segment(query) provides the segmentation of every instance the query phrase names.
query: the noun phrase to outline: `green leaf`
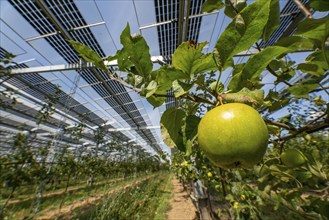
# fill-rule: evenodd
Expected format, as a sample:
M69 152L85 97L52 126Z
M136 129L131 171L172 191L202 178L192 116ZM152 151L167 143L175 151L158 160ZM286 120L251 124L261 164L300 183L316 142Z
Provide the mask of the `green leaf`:
M207 12L211 12L215 10L219 10L224 7L224 5L221 0L207 0L202 6L202 13Z
M148 96L147 100L152 106L156 108L157 107L161 106L165 101L166 97L157 97L154 95L153 95L149 97Z
M329 31L329 21L328 17L323 17L325 18L317 19L310 19L308 18L301 22L300 22L294 35L298 36L302 36L313 40L317 42L319 48L322 44L328 37Z
M118 63L119 67L123 66L128 68L133 64L136 70L136 73L144 78L144 80L148 81L151 72L153 68L153 65L149 51L149 48L145 40L142 36L138 35L130 36L130 27L128 23L126 27L122 32L120 38L121 43L123 47L120 53L118 53ZM119 70L126 71L124 68ZM124 65L123 63L128 63Z
M261 73L272 60L277 57L290 51L290 49L289 48L274 46L270 46L255 55L252 56L245 65L241 72L233 76L233 77L228 87L230 90L235 91L241 90L244 87L252 88L259 83L259 77Z
M197 135L197 131L198 125L201 119L198 117L194 115L188 115L186 118L185 123L182 128L184 141L186 148L186 154L189 155L191 154L192 148L192 144L195 139L196 139Z
M174 91L174 94L176 98L181 96L189 92L190 90L193 86L193 84L189 84L182 82L178 80L176 80L172 83L172 87Z
M323 73L324 72L329 69L329 63L327 63L326 58L326 57L329 58L329 50L318 50L314 52L307 57L306 60L309 63L314 63L319 66L319 67L323 69Z
M271 35L276 29L279 26L280 22L280 15L279 0L272 0L271 3L270 8L270 12L268 21L264 29L263 34L263 39L266 41L268 41Z
M217 92L217 94L219 94L223 92L224 92L224 84L221 82L219 82L215 81L211 83L210 86L210 87L212 90Z
M191 140L195 140L195 139L197 135L197 131L199 123L201 119L198 117L194 115L189 115L186 117L185 130L184 128L185 134L185 138Z
M93 50L87 46L79 42L73 40L69 40L69 42L79 54L83 59L94 64L97 67L105 71L107 71L107 69L101 57Z
M205 72L212 70L216 70L217 68L212 56L212 54L203 54L202 51L203 48L206 44L206 42L201 43L197 45L193 44L189 42L183 42L175 51L172 58L173 66L178 69L179 69L185 73L187 77L193 79L197 74Z
M165 65L167 66L162 66L162 67L152 72L152 79L153 79L157 82L158 86L157 92L161 91L160 92L169 90L172 86L172 82L179 79L188 79L184 73L180 70L173 67L174 66L169 66Z
M300 70L305 73L308 73L315 76L322 76L324 74L324 70L318 65L314 62L312 63L302 63L298 64L297 69Z
M324 11L329 11L329 2L326 0L311 0L310 3L310 7L315 10L317 11L321 11L326 12Z
M270 11L270 1L266 0L260 0L256 1L249 5L240 12L240 14L244 21L245 25L245 31L241 34L236 27L236 20L234 19L232 21L221 35L217 42L215 46L219 53L220 60L221 66L225 66L225 63L230 59L236 54L242 51L250 48L261 36L264 28L268 20Z
M231 18L234 18L237 14L237 12L239 12L243 10L246 6L246 0L225 0L225 9L224 11L225 15Z
M239 103L243 103L254 106L255 107L262 105L264 101L264 91L262 90L256 90L250 91L249 89L245 88L243 88L243 89L236 93L231 93L223 94L222 96L224 100L224 101L228 102Z
M186 116L184 111L180 109L172 108L168 108L163 114L160 121L161 129L161 131L164 141L167 145L167 146L172 147L177 146L178 149L184 152L185 152L185 147L183 143L182 127L183 125L185 116Z
M156 92L157 88L157 82L153 80L147 85L146 90L146 96L144 97L148 98L153 94Z
M298 83L293 86L288 88L288 91L297 98L309 98L309 92L310 92L318 87L318 83L309 84L299 83Z
M140 88L143 82L143 77L141 77L141 76L130 73L128 73L127 78L125 81L129 84L135 87Z
M292 52L296 51L305 50L313 50L314 48L314 44L312 40L299 36L291 36L283 38L282 39L278 41L275 45L277 46L290 48Z

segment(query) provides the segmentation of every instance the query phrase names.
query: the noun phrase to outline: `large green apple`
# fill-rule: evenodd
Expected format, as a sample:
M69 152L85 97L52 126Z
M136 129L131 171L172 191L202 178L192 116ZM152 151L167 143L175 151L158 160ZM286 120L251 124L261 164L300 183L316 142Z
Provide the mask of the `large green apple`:
M202 149L209 160L214 164L219 167L226 169L242 167L243 168L249 168L261 161L266 151L268 143L268 131L265 123L257 111L248 105L239 103L231 103L229 104L225 104L215 108L206 113L204 117L201 120L198 127L198 140L200 148Z

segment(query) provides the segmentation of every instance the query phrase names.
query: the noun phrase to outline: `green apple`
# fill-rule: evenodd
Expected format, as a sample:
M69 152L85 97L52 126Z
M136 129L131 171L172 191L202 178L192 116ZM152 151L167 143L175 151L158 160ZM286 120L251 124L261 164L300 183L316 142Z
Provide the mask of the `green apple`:
M268 143L268 131L265 123L257 111L248 105L239 103L231 103L229 104L225 104L215 108L206 113L204 117L201 120L198 127L198 142L200 147L211 162L217 166L226 169L243 167L241 168L249 168L261 161L266 151Z
M306 161L304 154L300 151L296 149L286 149L281 155L281 159L282 163L288 167L295 168L293 167L298 167L304 164Z
M187 161L183 161L185 162L181 163L181 166L186 167L188 166L188 162Z
M211 172L208 172L207 174L208 178L212 178L213 176Z

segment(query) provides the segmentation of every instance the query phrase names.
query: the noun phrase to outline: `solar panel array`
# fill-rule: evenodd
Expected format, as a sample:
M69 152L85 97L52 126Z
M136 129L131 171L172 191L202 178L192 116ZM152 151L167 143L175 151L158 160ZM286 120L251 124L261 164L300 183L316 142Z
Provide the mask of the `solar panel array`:
M64 37L64 33L50 36L45 38L54 49L69 63L79 63L79 57L71 45L67 42L67 38L75 40L85 44L97 52L100 57L105 57L105 55L90 29L86 28L70 31L74 28L83 26L87 24L78 9L73 0L63 1L36 1L14 0L10 0L10 2L23 16L41 35L52 33L60 31L58 25L66 30L68 36ZM95 71L86 69L82 71L81 75L91 86L131 127L145 127L147 124L128 93L122 85L115 81L111 80L104 71L97 69ZM158 152L161 149L157 143L158 142L155 136L151 130L135 130L139 135ZM48 14L40 7L40 3L47 7L53 18L50 18ZM111 90L108 90L103 84L99 83L99 78L95 75L99 75L106 83ZM54 22L54 18L59 24Z
M259 44L261 48L274 45L281 37L292 35L295 30L297 23L294 23L297 18L299 17L303 19L305 17L295 4L294 1L287 1L286 5L284 7L281 11L280 14L281 14L280 19L280 24L270 37L271 38L267 41L263 41ZM301 1L304 5L308 5L309 4L309 0L301 0Z
M41 35L48 35L45 39L62 57L68 63L77 63L81 60L73 48L67 41L69 38L75 40L87 45L98 53L101 58L106 56L89 27L78 29L75 28L88 25L79 10L74 0L37 0L33 1L27 0L8 0L14 7L35 29ZM165 24L157 25L157 30L160 54L167 62L171 63L171 57L181 40L188 40L198 43L200 28L202 21L202 16L187 18L188 22L186 27L185 21L186 17L201 14L202 5L206 0L193 0L189 1L181 0L154 0L156 20L157 23L165 22ZM132 128L146 127L147 123L126 89L119 83L110 79L110 77L103 71L99 69L85 69L79 70L79 74L116 113ZM30 95L44 102L47 95L52 94L56 91L55 85L39 74L26 74L8 80L7 83L11 84ZM259 45L263 48L274 44L283 36L289 35L294 32L296 25L296 20L305 18L293 1L287 1L285 6L281 11L281 22L279 26L272 35L268 41L261 41ZM70 115L76 118L80 115L89 114L87 123L91 126L105 124L104 120L66 93L61 90L59 102L55 107L63 111L67 108ZM145 129L137 129L136 133L158 153L161 149L157 143L156 135L153 130ZM13 114L28 118L36 117L37 111L25 105L19 104L15 108L10 110ZM63 122L55 118L51 118L45 123L49 126L54 128ZM166 98L166 108L174 107L177 104L175 98ZM0 121L6 126L16 126L15 122L8 118ZM118 131L115 135L123 141L128 141L129 137ZM0 57L5 57L6 51L0 47ZM25 68L29 66L24 64L19 64L14 68ZM300 0L303 4L307 5L310 0ZM181 4L189 4L188 10L182 10L187 6ZM114 128L111 124L105 128ZM27 125L28 130L33 127ZM93 139L92 135L86 138ZM180 27L182 20L184 24ZM183 38L186 33L186 39ZM109 70L114 74L112 69ZM69 125L64 123L63 126ZM171 90L168 94L172 94Z
M181 18L183 20L185 19L178 16L183 16L184 18L184 13L179 13L180 7L183 7L180 4L181 0L154 0L155 6L156 18L156 22L158 23L170 20L174 21L172 22L157 26L157 28L159 43L160 55L164 57L164 59L170 62L172 54L173 54L179 43L179 37L178 39L179 31L178 22ZM197 43L201 25L202 17L196 17L188 19L188 26L186 27L187 33L187 39L185 40L193 41ZM201 13L202 4L203 4L205 0L191 0L190 5L189 11L189 15L196 15ZM166 108L170 108L175 106L175 98L166 98ZM172 91L169 91L169 94L172 94Z

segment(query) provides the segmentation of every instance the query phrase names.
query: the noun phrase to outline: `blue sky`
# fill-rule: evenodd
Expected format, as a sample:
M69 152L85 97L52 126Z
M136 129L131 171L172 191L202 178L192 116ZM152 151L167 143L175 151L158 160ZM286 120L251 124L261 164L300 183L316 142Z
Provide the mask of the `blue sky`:
M159 55L159 51L157 35L157 31L155 27L146 29L140 31L138 27L156 23L154 5L154 0L102 0L81 0L74 1L87 23L90 24L105 21L105 24L90 28L106 55L111 55L115 54L116 50L121 48L120 39L120 34L128 22L130 25L132 33L140 33L143 35L150 47L150 52L153 57ZM66 62L48 43L45 39L41 39L28 42L24 40L32 37L39 36L37 32L13 7L7 0L0 0L0 46L17 55L16 62L26 62L29 67L38 66L60 64L66 64ZM128 127L128 124L114 111L110 107L105 101L96 99L100 97L87 84L81 77L78 85L79 87L74 97L88 108L105 119L115 121L114 126L120 128ZM220 13L206 16L203 17L199 38L199 42L205 41L209 42L208 48L204 48L204 52L211 52L220 34L231 20L224 17L222 9ZM135 102L137 108L143 109L141 113L149 125L159 125L160 115L165 109L163 106L157 109L153 109L146 101L132 92L130 94ZM71 89L72 83L76 75L76 71L68 71L67 72L45 73L41 75L54 83L61 85L62 90L68 93ZM299 61L303 60L306 54L299 54L293 58ZM274 78L268 74L264 81L267 82L273 82ZM230 75L230 69L224 73L222 79L225 80ZM159 142L161 142L159 129L155 129ZM131 131L130 138L136 137L135 133ZM282 8L286 1L280 1ZM270 84L266 89L273 88ZM160 145L165 149L166 145Z

